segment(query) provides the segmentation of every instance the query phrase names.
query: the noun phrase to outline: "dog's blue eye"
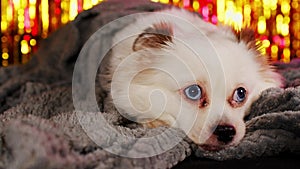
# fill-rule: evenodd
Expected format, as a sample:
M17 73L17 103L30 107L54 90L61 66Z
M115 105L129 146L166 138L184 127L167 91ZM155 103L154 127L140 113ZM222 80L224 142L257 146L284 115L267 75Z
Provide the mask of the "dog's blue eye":
M236 89L233 96L233 100L239 103L244 101L246 97L246 90L242 87L240 87Z
M188 86L188 87L184 89L184 92L187 98L193 100L198 100L200 99L202 94L201 89L199 85L193 84L195 85Z

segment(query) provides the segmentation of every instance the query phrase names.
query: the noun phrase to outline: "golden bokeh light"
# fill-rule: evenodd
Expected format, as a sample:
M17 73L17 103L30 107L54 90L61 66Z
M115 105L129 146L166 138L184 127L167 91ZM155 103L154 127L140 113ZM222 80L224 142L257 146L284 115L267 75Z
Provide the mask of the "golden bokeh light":
M171 4L192 11L199 12L202 16L203 20L217 25L222 24L231 25L234 29L239 30L245 27L251 28L256 31L257 38L261 41L262 47L260 51L269 55L272 60L280 60L284 62L288 62L294 58L300 57L300 0L148 0L156 3ZM62 26L75 19L78 14L84 10L90 9L104 0L55 0L51 1L47 0L7 0L1 2L1 50L0 65L5 66L16 63L24 63L30 59L31 54L37 50L39 46L39 40L48 37L50 33L56 30Z

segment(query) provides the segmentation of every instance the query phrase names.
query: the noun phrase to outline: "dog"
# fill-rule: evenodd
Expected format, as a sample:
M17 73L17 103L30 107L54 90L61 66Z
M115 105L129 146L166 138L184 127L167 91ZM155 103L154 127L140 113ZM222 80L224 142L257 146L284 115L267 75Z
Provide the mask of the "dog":
M156 12L138 15L133 22L116 33L113 39L115 45L111 50L111 56L109 64L109 73L112 78L110 89L111 98L115 106L122 115L131 120L140 123L149 128L155 128L161 126L177 127L183 130L192 141L206 150L214 151L238 144L245 135L245 124L244 119L249 113L250 106L259 96L262 91L268 88L281 86L281 78L270 64L267 58L259 52L259 44L256 40L254 32L249 29L243 29L238 32L227 26L216 26L201 19L198 15L176 7Z

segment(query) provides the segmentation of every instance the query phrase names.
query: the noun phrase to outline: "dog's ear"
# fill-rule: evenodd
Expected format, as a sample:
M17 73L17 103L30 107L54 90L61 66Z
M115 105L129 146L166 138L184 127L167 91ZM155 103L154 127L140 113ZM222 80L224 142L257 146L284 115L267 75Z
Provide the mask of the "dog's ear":
M257 41L255 36L255 32L252 29L248 28L244 28L239 31L234 31L235 34L238 42L243 42L247 45L248 49L257 49Z
M260 41L258 41L253 30L249 28L244 28L240 31L234 31L238 42L240 43L241 42L245 43L248 49L251 50L255 51L255 58L256 62L260 64L260 72L264 77L265 81L269 82L270 83L276 84L276 86L282 86L282 79L280 75L274 71L273 67L270 60L268 59L270 58L263 54L262 54L260 50L261 46L262 45Z
M172 42L173 31L172 26L168 23L164 22L160 22L160 23L155 24L151 27L148 28L136 38L133 44L133 51L136 51L149 48L161 48L165 47L170 43Z
M256 55L258 60L259 61L265 64L267 60L267 57L262 55L260 51L259 51L261 47L261 43L256 38L255 33L252 29L248 28L244 28L239 31L234 31L238 42L239 43L243 42L247 47L250 50L256 51Z

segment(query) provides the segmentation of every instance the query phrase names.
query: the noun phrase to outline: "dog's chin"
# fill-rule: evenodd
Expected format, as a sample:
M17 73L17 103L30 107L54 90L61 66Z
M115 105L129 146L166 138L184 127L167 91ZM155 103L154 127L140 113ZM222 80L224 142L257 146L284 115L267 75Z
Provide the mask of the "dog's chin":
M204 144L200 144L202 145L198 145L204 150L209 151L219 151L226 148L228 146L222 145L216 145Z
M212 141L210 138L210 141L208 141L202 144L199 144L199 145L203 150L210 151L219 151L228 147L232 145L230 144L226 144L220 143L216 141L210 142Z
M204 144L199 144L199 148L200 146L203 150L210 151L219 151L235 145L234 143L227 144L219 143L212 144L210 143L202 143Z

